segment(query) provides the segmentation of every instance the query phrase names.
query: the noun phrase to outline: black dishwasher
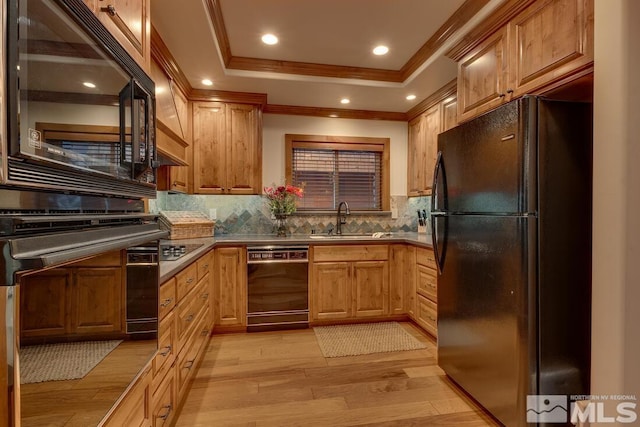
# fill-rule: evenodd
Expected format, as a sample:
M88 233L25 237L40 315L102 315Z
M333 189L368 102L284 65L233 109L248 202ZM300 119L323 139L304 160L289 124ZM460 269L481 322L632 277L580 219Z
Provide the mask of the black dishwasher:
M308 270L308 246L262 246L247 248L248 282L247 330L255 332L269 330L307 328L309 323Z

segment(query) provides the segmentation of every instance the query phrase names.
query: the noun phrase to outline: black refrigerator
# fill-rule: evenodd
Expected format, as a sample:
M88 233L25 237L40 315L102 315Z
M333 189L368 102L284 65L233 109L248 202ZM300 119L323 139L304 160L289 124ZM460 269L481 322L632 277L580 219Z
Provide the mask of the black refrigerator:
M544 415L564 410L568 420L571 404L548 407L530 405L540 395L562 397L570 401L572 395L588 395L590 379L592 152L592 104L553 100L531 96L525 96L439 135L437 160L434 175L431 215L433 243L438 269L438 364L449 377L506 426L546 425Z

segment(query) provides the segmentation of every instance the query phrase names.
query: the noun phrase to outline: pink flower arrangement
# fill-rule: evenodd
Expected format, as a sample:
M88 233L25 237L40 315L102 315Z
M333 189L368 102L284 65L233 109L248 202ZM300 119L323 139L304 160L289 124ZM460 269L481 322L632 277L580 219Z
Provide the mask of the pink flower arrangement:
M303 197L303 188L293 186L287 184L287 185L264 187L264 192L268 200L270 210L273 215L287 215L296 211L296 200Z

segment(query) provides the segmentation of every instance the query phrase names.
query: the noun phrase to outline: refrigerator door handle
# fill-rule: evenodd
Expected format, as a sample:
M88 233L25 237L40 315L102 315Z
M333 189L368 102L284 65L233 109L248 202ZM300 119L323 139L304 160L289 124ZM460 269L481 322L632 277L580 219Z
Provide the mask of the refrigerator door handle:
M431 214L430 217L431 222L432 238L432 244L434 252L435 263L436 263L438 273L442 275L442 262L441 253L439 249L439 244L437 224L436 221L442 215L435 214Z
M443 169L442 165L443 165L442 153L443 152L439 151L437 157L433 177L432 187L431 208L431 212L436 212L436 202L439 195L437 189L438 191L438 185L440 173ZM443 177L443 184L444 182L444 174ZM438 206L441 211L442 208Z

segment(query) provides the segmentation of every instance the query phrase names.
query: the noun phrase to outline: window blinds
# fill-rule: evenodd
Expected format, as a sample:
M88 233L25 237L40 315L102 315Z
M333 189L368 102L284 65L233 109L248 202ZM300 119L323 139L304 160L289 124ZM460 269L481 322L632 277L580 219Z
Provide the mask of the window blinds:
M382 210L381 184L382 180L382 148L375 145L358 146L356 150L349 144L314 144L294 143L292 157L292 177L293 185L304 186L304 196L298 203L298 208L302 210L334 210L341 201L346 201L351 209L364 210Z

